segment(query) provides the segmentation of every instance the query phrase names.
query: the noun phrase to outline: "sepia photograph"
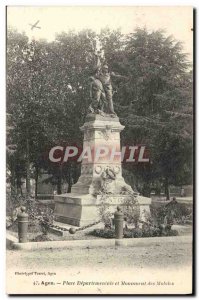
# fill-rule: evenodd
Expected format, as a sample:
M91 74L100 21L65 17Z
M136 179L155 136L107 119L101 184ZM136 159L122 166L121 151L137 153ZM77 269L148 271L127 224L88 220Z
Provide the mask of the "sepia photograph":
M6 293L12 295L192 295L194 278L193 260L194 180L194 102L193 98L194 50L194 8L189 6L17 6L7 5L6 16Z

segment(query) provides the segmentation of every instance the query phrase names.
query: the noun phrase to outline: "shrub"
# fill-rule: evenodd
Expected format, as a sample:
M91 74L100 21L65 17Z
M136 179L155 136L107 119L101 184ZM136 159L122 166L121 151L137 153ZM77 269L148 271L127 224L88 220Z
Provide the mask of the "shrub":
M11 192L7 190L6 193L6 228L9 228L13 226L17 219L17 216L20 211L21 211L20 206L22 206L25 198L23 196L15 194L13 195L11 195Z
M29 216L29 225L33 227L39 228L40 231L45 235L47 235L50 225L53 223L53 210L50 208L46 206L40 206L37 202L33 201L27 201L27 212Z
M53 211L49 208L48 207L40 213L42 214L37 217L41 230L43 234L43 235L47 235L48 233L48 231L51 224L52 226L53 220Z
M92 235L97 237L106 238L115 238L115 230L113 229L94 229L93 231L89 232L89 235Z
M164 224L165 220L165 216L167 218L171 225L175 223L180 224L184 224L188 223L188 224L192 223L192 206L190 206L185 204L177 203L179 202L173 200L168 204L165 206L162 202L162 205L158 207L151 205L151 215L153 219L156 224Z
M41 242L48 241L52 241L52 239L47 236L48 235L42 234L37 236L30 241L35 242Z
M162 226L162 228L157 227L153 226L145 226L141 229L142 228L134 228L130 229L128 228L124 228L123 232L124 238L139 238L143 237L168 236L177 236L178 234L179 233L175 230L168 230L168 227L167 229ZM97 237L106 238L115 238L115 233L114 229L94 229L93 231L89 232L89 235L92 235Z
M140 216L140 208L137 202L133 196L131 194L129 197L124 200L123 204L124 209L123 211L125 220L127 224L131 224L135 226L136 227L138 227L138 224Z
M7 218L6 222L7 228L12 228L12 230L17 231L17 221L16 223L18 213L21 211L21 206L25 206L26 208L26 213L28 214L29 228L29 232L36 232L40 231L44 234L42 235L47 235L49 227L53 222L53 210L47 206L43 206L43 207L36 202L34 198L28 197L16 196L16 198L11 201L13 204L13 208L14 209L10 210L10 214L9 218Z
M103 222L105 228L111 228L112 224L113 212L112 214L109 210L110 205L106 202L106 200L104 196L98 209L99 213L100 220Z

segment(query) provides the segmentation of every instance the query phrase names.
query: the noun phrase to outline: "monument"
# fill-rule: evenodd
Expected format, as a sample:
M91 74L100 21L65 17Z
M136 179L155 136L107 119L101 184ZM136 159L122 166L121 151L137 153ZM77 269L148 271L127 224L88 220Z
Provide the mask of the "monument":
M143 197L134 192L130 186L126 184L122 174L120 136L120 132L125 128L121 124L114 110L112 98L113 94L111 80L112 77L125 78L125 76L117 75L113 72L109 72L108 67L101 52L95 49L95 53L97 60L96 67L90 80L90 86L91 104L84 125L79 129L84 133L83 152L83 157L81 167L81 174L77 183L72 188L71 193L62 194L54 196L55 202L55 211L54 213L56 221L76 226L82 226L91 224L99 219L99 207L102 203L102 198L105 198L111 212L114 212L118 205L122 206L125 205L125 200L129 199L140 205L140 216L144 211L149 212L149 206L151 202L150 198Z

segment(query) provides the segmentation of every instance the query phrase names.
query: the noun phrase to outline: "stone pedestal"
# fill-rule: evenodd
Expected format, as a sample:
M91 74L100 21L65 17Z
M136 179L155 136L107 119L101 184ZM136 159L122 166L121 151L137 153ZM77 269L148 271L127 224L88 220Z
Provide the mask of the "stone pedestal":
M81 175L77 183L73 186L70 194L55 195L55 220L61 222L77 226L83 226L99 220L99 207L101 203L101 197L100 192L104 189L104 185L106 182L106 200L108 203L111 211L115 211L117 205L122 205L126 197L129 197L129 192L133 194L133 192L130 186L126 184L122 175L121 159L120 140L120 132L125 128L120 123L118 117L105 117L98 115L91 114L87 116L85 124L80 128L84 135L83 151L84 153L81 166ZM140 201L141 209L148 210L151 201L149 198L137 196L138 204ZM105 180L103 179L110 175L110 179Z

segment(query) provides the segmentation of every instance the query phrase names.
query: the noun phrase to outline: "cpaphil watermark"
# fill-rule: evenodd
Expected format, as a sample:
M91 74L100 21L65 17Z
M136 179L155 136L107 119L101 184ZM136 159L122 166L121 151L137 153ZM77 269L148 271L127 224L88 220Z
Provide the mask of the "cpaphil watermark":
M123 146L120 151L117 146L98 145L94 147L87 146L82 148L75 146L55 146L50 149L49 154L49 160L54 163L58 163L62 162L63 163L67 162L71 160L77 161L79 163L83 162L92 163L96 163L105 161L110 163L114 162L119 161L123 163L150 163L149 152L145 145L129 146Z

